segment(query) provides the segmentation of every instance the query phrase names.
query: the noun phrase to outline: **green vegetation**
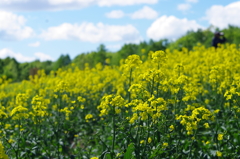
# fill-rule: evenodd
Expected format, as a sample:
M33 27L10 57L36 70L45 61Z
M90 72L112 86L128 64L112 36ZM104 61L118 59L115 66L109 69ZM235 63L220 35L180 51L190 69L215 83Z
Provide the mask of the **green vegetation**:
M81 53L73 59L70 58L69 55L61 55L55 62L47 61L41 62L38 60L31 62L20 63L13 58L0 59L0 78L4 75L9 79L11 79L16 82L29 79L29 75L34 75L37 71L35 70L44 69L47 75L51 70L55 71L63 67L67 66L71 63L75 63L80 69L84 69L86 63L88 63L90 68L93 68L97 63L108 64L105 59L110 59L109 65L119 65L120 60L124 59L130 55L135 54L140 55L148 53L150 51L164 50L168 49L172 51L177 50L181 51L183 47L189 49L187 50L192 50L194 46L200 43L206 47L211 47L211 41L213 37L213 30L210 26L208 29L204 30L190 31L185 35L181 37L175 41L171 41L167 39L163 39L156 41L151 40L148 42L143 41L139 44L125 44L119 51L115 52L109 52L103 44L98 47L96 51L85 53ZM240 44L240 28L235 26L230 26L223 30L228 43Z
M10 83L4 78L0 78L0 159L137 159L240 159L240 153L240 101L240 48L235 44L227 44L216 49L198 45L192 50L183 49L183 51L151 51L141 56L134 54L122 59L120 66L103 66L100 62L93 68L86 67L82 70L72 64L66 69L59 69L46 75L44 70L38 71L37 75L21 82ZM104 51L104 46L99 49Z

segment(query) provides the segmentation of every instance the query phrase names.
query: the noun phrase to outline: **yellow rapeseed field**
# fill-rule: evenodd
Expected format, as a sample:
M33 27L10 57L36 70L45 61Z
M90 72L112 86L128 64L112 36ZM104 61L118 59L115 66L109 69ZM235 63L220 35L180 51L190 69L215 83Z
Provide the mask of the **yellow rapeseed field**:
M41 70L34 77L19 83L12 83L4 77L0 78L0 158L81 158L85 159L108 158L137 158L212 158L216 157L231 158L239 158L240 146L240 129L239 125L240 105L240 51L239 46L228 44L218 48L209 48L199 45L190 51L185 48L180 51L159 51L147 53L141 57L137 55L131 55L126 59L122 59L120 66L111 66L98 64L93 68L89 68L87 63L84 70L78 69L73 63L68 70L60 69L47 75Z

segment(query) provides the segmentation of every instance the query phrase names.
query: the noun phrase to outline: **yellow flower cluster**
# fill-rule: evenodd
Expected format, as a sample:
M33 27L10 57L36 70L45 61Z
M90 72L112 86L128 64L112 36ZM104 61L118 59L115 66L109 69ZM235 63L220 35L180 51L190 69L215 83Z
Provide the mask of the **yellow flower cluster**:
M196 109L192 110L192 115L188 116L189 115L180 115L176 117L176 120L180 120L180 123L186 127L187 134L189 135L193 134L193 130L197 130L198 127L202 120L203 122L204 120L204 124L203 124L205 128L209 128L209 124L206 122L209 120L213 121L214 119L214 114L212 113L207 109L203 107L198 107L200 108L194 108Z
M93 115L91 114L87 114L85 117L86 122L90 122L88 121L93 118Z
M33 111L29 113L34 117L32 118L41 117L45 117L43 116L47 115L46 108L47 110L47 106L50 102L50 100L45 99L41 96L40 96L36 95L38 96L33 97L32 102L31 101Z
M124 102L125 102L123 98L119 95L113 96L115 95L107 95L103 97L101 103L97 108L100 112L100 113L99 117L100 116L108 115L109 113L114 114L119 114L121 112L121 108L124 106Z
M239 48L235 45L227 45L216 50L213 48L208 48L198 45L191 51L186 50L169 52L170 50L150 52L143 61L139 55L131 55L121 61L120 66L104 66L98 63L95 68L90 68L88 64L85 65L85 69L81 70L73 65L66 68L51 72L50 75L46 75L43 70L40 70L37 75L27 80L17 83L12 83L4 77L0 77L0 115L2 132L16 127L22 130L30 130L28 123L40 123L46 121L51 117L53 123L58 124L58 118L63 117L61 121L63 125L73 124L75 122L88 122L95 119L115 116L125 120L128 124L137 129L143 129L148 126L152 128L161 129L163 126L164 132L169 131L171 135L178 132L179 126L175 123L179 121L183 128L180 132L186 132L189 136L195 133L200 127L207 131L213 129L213 125L218 124L215 119L219 112L223 113L229 111L231 115L229 118L233 119L238 118L240 111L239 101L240 91L240 53ZM156 137L145 136L145 140L137 140L137 144L147 142L151 144L155 142ZM7 140L13 142L17 142L16 131L9 135ZM220 133L217 138L222 142L224 136ZM161 142L161 147L167 147L169 142L165 143ZM206 141L211 139L200 139ZM76 125L71 125L73 129ZM219 151L218 156L221 156Z
M125 61L125 68L130 69L138 67L141 63L142 65L142 62L140 58L140 56L133 54L135 55L132 55L128 56L128 57Z
M152 54L152 62L157 63L161 63L159 62L165 63L167 59L167 55L166 52L162 51L157 51L153 53Z

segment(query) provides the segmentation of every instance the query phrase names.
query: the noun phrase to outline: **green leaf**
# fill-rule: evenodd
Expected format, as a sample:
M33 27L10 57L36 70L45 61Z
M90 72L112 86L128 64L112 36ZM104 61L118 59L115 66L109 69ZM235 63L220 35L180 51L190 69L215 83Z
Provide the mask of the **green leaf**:
M132 153L134 150L134 144L132 143L131 142L128 146L126 153L124 155L124 159L131 159L132 157Z
M108 152L109 153L105 153L104 158L105 159L112 159L110 153Z
M106 151L105 151L101 154L100 159L104 159L106 154L109 153L107 149Z
M21 152L20 155L22 157L27 153L25 152Z

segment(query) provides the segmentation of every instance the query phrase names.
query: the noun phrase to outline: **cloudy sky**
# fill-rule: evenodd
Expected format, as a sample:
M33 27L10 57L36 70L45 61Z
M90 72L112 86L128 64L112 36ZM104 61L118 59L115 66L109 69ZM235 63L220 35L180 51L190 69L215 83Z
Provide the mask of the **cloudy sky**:
M20 62L28 62L38 59L42 61L49 60L55 60L62 54L69 54L72 59L81 53L95 51L100 44L104 44L109 51L118 51L124 43L138 43L142 41L149 41L149 39L158 40L165 38L172 40L179 38L189 30L196 30L199 28L206 29L211 25L219 27L221 29L225 28L230 24L240 27L240 22L239 18L240 12L240 1L228 0L125 0L33 0L0 0L0 58L4 58L8 56L14 57Z

